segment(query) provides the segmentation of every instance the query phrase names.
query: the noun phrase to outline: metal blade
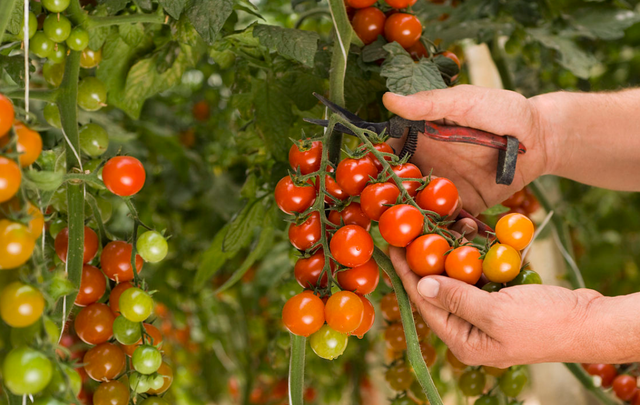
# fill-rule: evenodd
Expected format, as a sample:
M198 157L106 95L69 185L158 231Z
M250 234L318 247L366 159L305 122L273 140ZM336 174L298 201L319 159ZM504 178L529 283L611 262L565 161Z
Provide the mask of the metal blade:
M324 127L328 127L328 120L305 118L304 117L304 121L312 124L319 125ZM335 130L339 132L351 135L355 135L351 130L347 128L343 125L339 123L337 123L334 127Z
M354 123L363 122L363 120L355 114L341 107L336 104L325 98L321 95L313 91L313 95L317 98L327 107L334 112L339 114L348 120Z

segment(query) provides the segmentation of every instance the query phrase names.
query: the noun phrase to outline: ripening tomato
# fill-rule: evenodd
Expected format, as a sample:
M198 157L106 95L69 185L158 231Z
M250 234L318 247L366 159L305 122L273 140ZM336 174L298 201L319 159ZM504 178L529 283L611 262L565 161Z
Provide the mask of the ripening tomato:
M27 167L37 160L42 150L42 139L39 133L32 130L22 123L19 122L15 124L14 128L17 138L17 151L19 154L19 162L22 167Z
M415 378L413 373L404 361L401 361L388 369L385 374L385 379L391 388L397 391L405 391L409 389Z
M375 320L375 311L373 306L369 300L365 297L359 294L358 296L362 302L364 310L363 314L363 318L361 324L353 331L350 334L359 338L362 339L366 333L370 330Z
M0 155L0 203L8 201L16 195L21 183L21 171L18 165L15 161L6 158Z
M480 252L477 248L470 246L460 246L452 251L446 256L445 265L445 271L449 277L474 285L478 282L482 274L482 266L483 262L480 258Z
M445 238L437 234L428 234L419 237L407 246L406 251L406 256L408 264L413 272L423 277L429 275L435 275L442 274L445 269L446 252L450 249L450 245Z
M128 282L122 282L116 285L111 291L109 298L109 305L114 316L116 317L120 315L119 299L121 295L125 290L133 287L132 283Z
M519 191L518 191L502 202L501 205L502 205L509 208L515 208L520 207L525 200L526 196L524 189Z
M415 44L408 48L407 49L407 50L410 54L414 60L419 60L423 58L428 58L429 56L429 52L422 42L419 39Z
M360 202L362 210L365 215L373 220L378 221L383 213L391 207L388 206L396 203L400 194L398 187L392 183L375 183L367 186L362 192L360 198Z
M120 381L114 380L100 384L94 393L92 401L94 405L128 405L130 397L129 388Z
M297 249L304 251L309 249L321 239L321 221L319 212L313 211L306 221L299 225L293 224L290 225L288 233L289 239L292 245Z
M301 150L296 144L292 145L289 151L289 163L294 170L300 167L300 173L303 175L309 174L319 170L322 157L322 141L316 141L312 142L308 141L303 141L303 146Z
M591 375L600 377L602 387L607 388L611 387L614 379L618 374L615 366L610 364L589 364L586 369L587 373Z
M330 248L331 254L336 261L342 265L348 267L356 267L365 264L372 256L374 247L373 240L370 234L362 227L355 225L346 225L335 232L330 242Z
M414 5L415 4L417 0L385 0L386 3L391 7L397 9L403 9Z
M422 341L426 339L430 334L430 329L427 325L422 317L418 314L414 314L414 323L419 341Z
M94 345L103 343L109 340L113 336L112 328L115 317L107 305L100 303L95 303L83 308L77 315L74 322L74 326L78 337L86 343Z
M613 381L612 388L614 392L618 398L624 401L628 401L632 399L638 390L637 385L637 381L636 377L626 374L618 375Z
M407 344L403 326L401 322L394 322L387 326L384 332L384 337L386 344L388 348L394 351L403 351L407 349Z
M317 286L319 277L322 273L325 263L324 253L322 249L317 249L319 250L308 258L299 258L294 267L294 276L299 284L304 288L313 288ZM320 287L326 287L327 285L328 278L327 274L323 274ZM331 270L334 271L334 266L331 262Z
M43 231L44 225L44 215L35 205L28 201L27 206L27 214L31 217L28 228L33 238L36 239L40 237Z
M415 201L422 209L435 212L442 217L446 217L452 215L458 205L459 197L458 191L455 185L450 180L440 177L438 178L432 178L430 183L423 189L418 192Z
M382 315L384 319L390 322L397 321L401 319L400 311L398 303L397 298L394 292L392 292L387 294L381 299L380 304L380 308Z
M461 375L459 381L459 387L462 392L464 396L476 396L481 395L484 390L486 383L486 375L479 370L468 370Z
M323 325L318 331L311 335L309 342L310 346L316 355L324 359L332 360L340 356L345 350L348 343L348 335L339 332L334 330L328 325Z
M369 7L374 5L377 1L378 0L347 0L346 2L348 6L353 7L351 8L359 9Z
M328 325L333 329L341 333L349 333L354 331L362 322L364 315L364 305L357 295L349 291L339 291L331 296L327 301L325 305L325 318Z
M491 247L485 256L483 263L483 273L491 282L500 283L506 283L514 279L520 273L521 257L518 251L511 246L497 243Z
M89 69L97 66L101 62L102 58L102 47L96 51L94 51L87 47L82 52L80 60L80 65L82 68Z
M170 387L172 383L173 379L173 370L166 362L162 362L161 366L157 371L158 375L162 376L164 382L162 386L158 389L151 388L147 393L153 395L158 395L163 393L167 391Z
M45 303L44 298L41 292L32 286L18 281L9 284L0 291L0 316L5 323L14 328L23 328L34 324L41 316L43 312Z
M383 35L384 33L386 17L382 11L375 7L368 7L357 10L351 22L354 30L358 36L364 43L366 45L375 41L379 35Z
M463 370L468 367L467 365L463 363L453 354L449 348L447 348L446 354L446 358L448 362L454 369L459 370Z
M385 142L381 142L383 143L378 143L373 145L376 150L382 153L386 153L393 154L395 153L393 149L390 145ZM373 162L379 172L382 171L383 167L382 163L376 158L372 152L370 152L365 156ZM383 159L390 161L392 157L386 157Z
M85 264L91 261L97 253L99 244L97 234L89 227L85 226L84 231L83 264ZM54 244L56 253L63 263L67 263L67 258L69 238L69 231L68 227L66 227L56 235Z
M448 58L454 61L458 67L459 69L461 66L461 64L459 59L456 54L450 51L444 51L442 54L443 56ZM455 81L455 77L451 79Z
M420 348L421 354L427 366L427 367L431 367L436 362L437 358L437 354L435 348L428 343L426 342L420 342Z
M9 98L0 93L0 138L5 136L9 131L13 125L15 117L15 113L13 105Z
M496 235L500 243L508 245L517 250L522 250L527 247L533 238L534 228L532 221L524 215L516 213L512 213L500 218L496 225Z
M292 297L285 303L282 313L282 319L285 326L290 332L296 335L307 337L319 330L325 322L325 306L321 299L310 290L306 290Z
M360 203L353 201L340 212L340 216L344 225L357 225L363 228L367 231L369 231L371 226L371 221L369 218L363 211Z
M96 381L109 381L114 379L124 370L126 358L124 353L120 347L111 343L103 343L94 347L87 351L83 358L84 368L90 378Z
M382 214L379 221L379 227L381 235L390 245L398 247L405 247L421 234L423 230L424 218L422 213L416 208L407 204L401 204L391 207Z
M336 172L336 180L339 186L351 196L358 196L366 186L370 179L371 178L376 178L378 174L378 171L374 163L366 157L365 158L357 159L347 158L343 160L338 164Z
M141 190L144 185L146 174L145 170L141 162L136 158L128 156L117 156L110 159L104 166L102 172L102 177L106 188L114 194L120 196L130 196L135 194Z
M111 241L104 248L101 255L101 268L105 275L110 279L119 283L132 280L134 276L131 264L131 257L133 248L132 245L123 241ZM143 265L143 260L140 256L136 254L135 262L137 273L141 272Z
M193 105L192 110L192 114L194 118L198 121L202 122L206 122L210 116L210 110L209 103L205 100L200 100Z
M482 370L487 374L497 378L501 377L505 372L508 369L504 369L495 367L486 366L482 366Z
M404 163L406 164L397 165L392 167L393 172L401 178L421 178L423 177L422 173L418 167L410 163ZM419 181L403 181L402 184L410 196L415 197L417 193L417 189L422 185ZM395 185L395 181L392 179L388 180Z
M146 332L149 336L144 336L144 344L151 345L159 349L161 349L163 345L163 337L161 333L153 324L143 323L144 328ZM130 345L123 345L122 348L127 356L131 357L135 351L137 347L143 344L143 339L141 338L137 343Z
M106 290L106 280L102 272L97 267L89 265L84 265L83 267L80 287L75 303L78 306L83 307L96 302L103 296Z
M364 295L369 294L375 290L379 282L380 272L377 264L373 258L372 258L364 264L359 266L338 272L337 276L337 280L343 290L351 291L357 294Z
M341 188L333 177L329 175L325 175L325 189L327 193L339 200L342 201L348 198L349 196L346 191ZM325 202L333 205L334 201L329 195L325 195ZM318 177L316 180L316 191L318 192L320 188L320 180ZM328 165L327 170L329 173L333 173L336 170L329 166Z
M31 256L35 246L35 241L29 229L23 224L5 219L0 219L0 270L6 270L15 268L24 264Z
M282 211L288 214L291 214L295 212L302 213L312 205L315 200L316 194L314 187L306 185L304 186L298 186L295 184L290 176L286 176L277 183L274 193L277 205Z
M384 28L385 38L390 42L397 42L405 49L410 47L416 43L422 34L422 25L416 16L404 13L396 13L389 16L386 20Z
M528 216L531 215L536 212L540 209L540 203L535 196L531 194L527 194L526 198L525 199L520 208L524 210Z

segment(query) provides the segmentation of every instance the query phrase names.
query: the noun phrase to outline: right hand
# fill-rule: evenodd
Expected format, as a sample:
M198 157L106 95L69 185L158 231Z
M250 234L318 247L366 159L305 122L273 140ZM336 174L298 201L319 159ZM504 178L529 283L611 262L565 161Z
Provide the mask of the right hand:
M519 139L527 148L526 154L519 155L514 182L508 186L495 184L497 160L498 153L495 149L474 145L436 141L423 134L419 134L417 150L411 159L426 175L433 167L433 175L449 178L457 187L466 210L475 215L496 204L500 203L538 177L546 173L548 156L544 130L539 112L534 101L512 91L483 88L469 85L460 85L453 88L421 92L408 96L386 93L383 98L384 104L390 111L407 119L437 121L441 123L475 128L501 135L510 135ZM386 141L398 152L402 147L404 139L390 139Z

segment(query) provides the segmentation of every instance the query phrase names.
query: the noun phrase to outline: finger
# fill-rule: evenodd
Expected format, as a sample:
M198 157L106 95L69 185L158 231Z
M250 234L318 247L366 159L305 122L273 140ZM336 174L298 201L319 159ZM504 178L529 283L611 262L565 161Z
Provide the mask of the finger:
M464 218L454 223L450 228L451 230L460 234L464 234L464 237L468 240L472 240L476 237L478 230L476 222L468 218Z
M447 219L452 220L454 220L459 214L463 207L461 196L460 198L459 196L457 204L454 210L447 218Z

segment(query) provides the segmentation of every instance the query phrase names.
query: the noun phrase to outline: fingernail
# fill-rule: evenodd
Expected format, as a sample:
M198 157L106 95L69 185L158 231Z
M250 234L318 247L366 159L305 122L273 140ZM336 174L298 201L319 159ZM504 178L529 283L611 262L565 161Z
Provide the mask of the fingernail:
M422 278L419 282L417 287L419 294L426 298L433 298L437 296L439 290L439 286L440 286L438 281L432 278Z

